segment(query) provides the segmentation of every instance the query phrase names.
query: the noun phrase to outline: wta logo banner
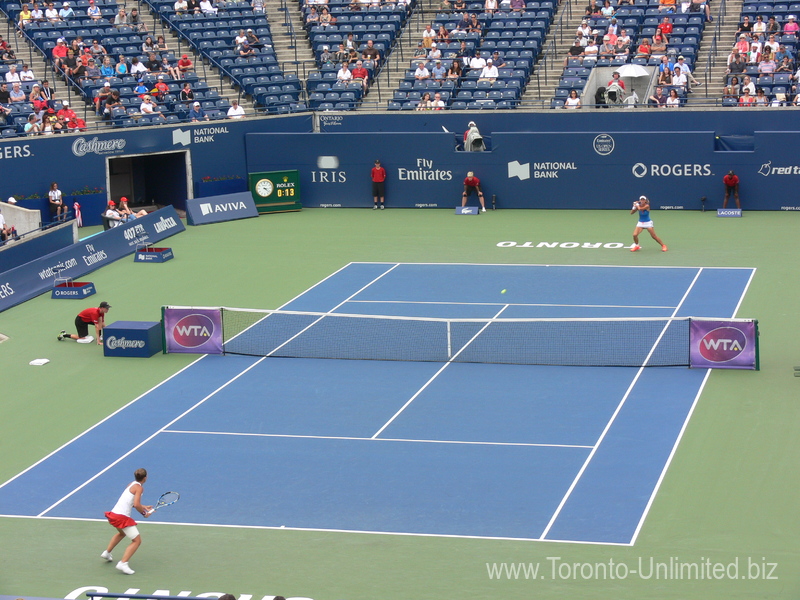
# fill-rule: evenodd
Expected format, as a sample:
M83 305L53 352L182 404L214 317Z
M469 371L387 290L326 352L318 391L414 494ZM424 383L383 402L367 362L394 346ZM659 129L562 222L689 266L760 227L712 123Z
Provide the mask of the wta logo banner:
M741 369L758 369L757 350L757 320L731 320L727 321L692 319L690 329L691 367L696 368Z
M215 308L187 308L165 307L163 311L164 327L166 342L166 353L172 353L222 354L222 330L220 310Z

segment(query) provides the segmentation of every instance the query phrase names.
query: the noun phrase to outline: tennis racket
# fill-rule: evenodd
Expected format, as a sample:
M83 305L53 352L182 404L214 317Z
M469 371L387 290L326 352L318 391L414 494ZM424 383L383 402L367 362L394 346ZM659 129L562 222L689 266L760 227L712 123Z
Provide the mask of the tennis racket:
M156 504L149 512L148 510L148 515L152 514L159 509L173 504L179 500L180 494L174 491L170 491L165 493L161 495Z

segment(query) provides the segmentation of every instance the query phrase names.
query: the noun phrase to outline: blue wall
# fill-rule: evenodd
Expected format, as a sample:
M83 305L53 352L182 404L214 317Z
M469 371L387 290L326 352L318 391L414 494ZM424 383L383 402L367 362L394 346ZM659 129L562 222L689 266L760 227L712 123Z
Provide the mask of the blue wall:
M496 194L498 208L553 208L614 209L627 208L641 194L647 195L655 208L700 210L702 197L707 196L706 208L720 207L724 192L722 176L733 168L740 176L743 207L752 210L799 210L800 202L795 192L800 176L800 159L795 159L792 144L799 137L797 132L755 132L752 151L720 152L714 131L703 130L688 132L662 131L639 132L600 130L587 132L493 133L490 151L477 153L454 150L454 136L441 130L437 133L385 133L379 136L369 133L289 134L249 134L246 139L249 171L299 169L301 178L301 200L304 206L367 207L372 203L370 173L374 158L380 158L388 172L386 198L389 207L435 206L448 207L459 205L466 171L473 171L480 179L488 201Z
M270 119L223 121L86 134L0 141L0 165L15 176L0 179L0 196L46 194L48 182L55 179L65 195L84 186L106 188L106 158L187 150L191 155L193 189L198 190L204 177L242 177L252 171L294 169L301 170L301 193L304 206L367 206L371 203L369 173L374 158L380 157L389 171L386 200L390 206L430 205L451 207L459 203L464 174L471 169L482 179L487 197L497 196L499 208L620 208L642 193L652 196L654 207L700 209L702 196L708 197L707 208L720 206L723 194L722 175L732 168L740 174L743 207L748 210L797 210L800 204L794 191L800 183L800 159L794 159L800 113L793 110L755 110L673 111L640 109L622 110L553 111L538 113L503 112L459 113L319 114L321 133L312 134L313 117L309 114ZM470 119L476 121L489 142L490 152L464 154L453 149ZM40 176L46 164L47 179ZM186 198L175 198L178 207Z

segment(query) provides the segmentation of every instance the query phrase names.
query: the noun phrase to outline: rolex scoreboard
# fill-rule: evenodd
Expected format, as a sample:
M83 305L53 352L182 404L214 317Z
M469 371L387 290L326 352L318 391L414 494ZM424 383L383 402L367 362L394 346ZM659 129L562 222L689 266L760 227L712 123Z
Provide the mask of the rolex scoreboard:
M260 214L301 210L299 173L296 169L286 171L279 171L255 173L249 173L249 187L259 213Z

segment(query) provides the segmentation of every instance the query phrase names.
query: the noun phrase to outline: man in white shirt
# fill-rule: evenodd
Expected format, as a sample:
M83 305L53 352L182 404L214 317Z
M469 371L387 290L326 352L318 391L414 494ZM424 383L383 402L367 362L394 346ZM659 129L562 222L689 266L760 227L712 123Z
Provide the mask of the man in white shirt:
M434 99L432 103L432 110L443 110L447 104L442 100L440 92L435 92Z
M36 80L35 75L28 65L23 65L22 71L19 73L20 77L20 81L32 81Z
M486 66L482 70L478 81L488 81L493 82L497 80L498 74L498 69L493 65L493 61L491 58L486 60Z
M347 63L343 63L340 69L337 73L337 82L348 83L352 78L352 74L348 67Z
M17 66L14 64L9 65L9 71L5 75L5 80L9 83L20 82L21 80L20 74L17 71Z
M425 62L419 62L417 68L414 73L415 80L420 81L426 80L430 78L430 74L429 70L425 66Z
M238 100L234 99L231 102L231 106L227 112L227 117L233 119L240 119L245 117L245 110L239 105Z
M481 71L486 66L486 62L480 55L476 55L470 59L469 66L470 70L477 70Z

